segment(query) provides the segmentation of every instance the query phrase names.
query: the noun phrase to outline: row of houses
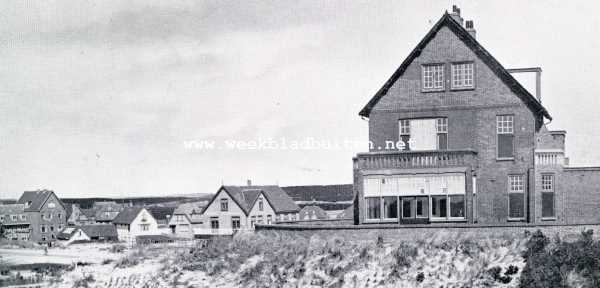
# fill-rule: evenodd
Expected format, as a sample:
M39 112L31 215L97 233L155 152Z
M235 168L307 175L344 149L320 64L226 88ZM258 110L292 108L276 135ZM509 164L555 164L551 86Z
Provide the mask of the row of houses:
M108 201L95 201L90 208L82 208L76 204L67 205L60 200L54 192L49 190L27 191L13 204L0 205L0 220L3 238L11 240L30 241L41 243L50 243L57 240L64 240L67 244L82 241L113 241L117 240L131 243L135 242L141 237L148 239L164 237L181 238L208 238L216 236L230 236L242 230L252 231L256 224L272 224L286 222L329 219L337 216L322 209L318 205L326 208L337 204L346 209L351 203L352 195L352 185L321 185L281 187L274 185L252 186L250 182L245 186L221 186L209 201L203 201L180 203L177 207L135 206ZM340 209L337 214L349 216Z

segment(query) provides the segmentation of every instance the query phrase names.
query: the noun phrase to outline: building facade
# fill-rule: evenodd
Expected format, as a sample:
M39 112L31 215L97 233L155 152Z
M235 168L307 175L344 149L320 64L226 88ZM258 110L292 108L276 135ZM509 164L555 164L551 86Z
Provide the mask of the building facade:
M159 235L161 234L158 228L158 224L156 220L148 210L142 207L126 207L113 219L113 224L116 228L118 240L130 244L136 244L136 237L140 236Z
M30 224L30 240L39 243L50 243L56 241L59 233L67 224L67 211L64 205L52 190L39 190L35 191L25 191L16 203L24 206L24 212Z
M278 222L289 221L297 221L299 217L299 213L300 209L288 195L287 193L278 186L271 185L263 186L250 185L246 186L222 186L209 202L203 213L203 227L197 230L197 237L207 237L219 235L232 235L242 230L253 230L256 224L274 224Z
M476 41L473 21L463 21L458 8L454 7L453 12L444 14L384 85L358 114L369 121L370 152L357 154L353 161L355 200L358 211L355 215L355 223L399 223L403 224L440 222L491 223L556 221L561 222L575 221L566 206L582 195L557 185L561 179L568 183L578 175L589 173L581 182L586 193L597 195L589 184L599 174L565 167L564 148L564 131L548 131L543 122L553 119L542 105L539 93L541 69L506 69ZM510 74L522 70L538 74L535 97ZM590 206L590 211L600 207L597 202Z

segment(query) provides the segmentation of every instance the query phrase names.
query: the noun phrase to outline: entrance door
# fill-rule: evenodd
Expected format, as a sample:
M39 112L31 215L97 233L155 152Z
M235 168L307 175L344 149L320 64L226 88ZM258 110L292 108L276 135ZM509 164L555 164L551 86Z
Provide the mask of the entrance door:
M429 200L427 196L419 196L415 197L400 197L401 201L401 217L400 223L411 224L423 224L429 222Z

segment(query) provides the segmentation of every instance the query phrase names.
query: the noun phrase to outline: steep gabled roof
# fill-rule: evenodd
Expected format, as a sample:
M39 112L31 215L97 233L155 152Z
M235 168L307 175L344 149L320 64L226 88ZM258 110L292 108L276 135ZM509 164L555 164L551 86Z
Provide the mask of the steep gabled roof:
M139 213L145 208L137 206L139 207L128 207L126 208L122 211L113 219L112 223L117 224L126 224L128 225L132 223L139 214Z
M26 212L32 212L39 211L50 197L52 195L54 195L54 192L50 190L39 190L35 191L25 191L16 203L25 204L26 208L25 209ZM63 206L66 211L65 205L56 197L58 200L58 204Z
M244 212L247 216L249 214L256 200L261 193L263 194L275 212L276 213L295 213L301 210L287 194L287 193L278 186L274 185L269 185L259 186L253 185L255 186L222 186L219 191L224 190ZM217 192L208 203L207 207L211 205L218 196Z
M389 90L393 85L403 74L416 57L418 57L427 44L435 37L437 32L443 27L447 27L457 35L483 62L487 64L494 73L536 114L540 114L548 119L552 119L548 112L537 99L526 90L498 61L459 23L455 21L447 11L412 51L399 67L358 114L368 118L373 108L378 102Z

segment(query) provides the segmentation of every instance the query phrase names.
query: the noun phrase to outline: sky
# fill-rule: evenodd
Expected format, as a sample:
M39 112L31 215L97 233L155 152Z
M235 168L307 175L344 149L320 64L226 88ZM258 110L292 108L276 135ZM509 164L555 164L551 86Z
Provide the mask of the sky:
M600 37L591 37L600 31L599 5L591 1L222 1L78 0L48 1L10 0L0 2L0 198L16 198L25 190L52 189L61 197L101 197L156 196L215 192L221 184L242 185L250 178L254 184L304 185L352 183L352 155L369 150L367 144L319 149L249 149L253 141L285 139L289 143L368 141L368 123L357 114L440 17L455 4L461 8L464 19L473 19L478 41L506 68L542 66L542 101L554 119L549 128L567 130L567 152L573 166L600 166L600 152L591 150L600 140L599 115L595 109L600 88L594 67L600 66ZM214 148L200 146L213 142Z

